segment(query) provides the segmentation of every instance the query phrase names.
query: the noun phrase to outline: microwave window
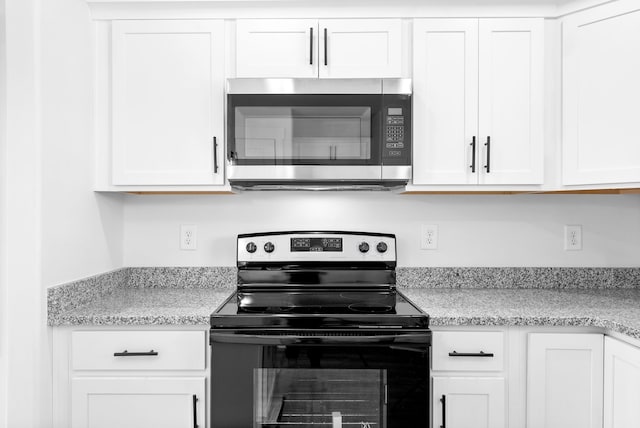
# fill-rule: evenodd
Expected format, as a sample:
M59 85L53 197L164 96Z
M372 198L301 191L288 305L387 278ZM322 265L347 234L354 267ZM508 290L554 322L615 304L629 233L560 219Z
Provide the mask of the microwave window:
M235 143L237 159L278 160L366 160L371 158L372 139L371 134L372 111L370 106L241 106L235 108Z

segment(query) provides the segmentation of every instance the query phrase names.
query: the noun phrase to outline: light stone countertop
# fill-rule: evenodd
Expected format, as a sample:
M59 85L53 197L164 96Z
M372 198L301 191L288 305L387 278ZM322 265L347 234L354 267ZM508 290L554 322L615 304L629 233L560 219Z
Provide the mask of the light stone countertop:
M139 325L209 325L209 315L234 292L235 288L220 288L120 288L115 290L110 294L88 303L49 317L49 324L54 326L73 325L103 325L116 326Z
M411 300L430 315L430 326L436 326L565 326L602 327L640 340L640 289L482 289L410 288L401 290Z
M466 325L485 326L572 326L601 327L640 339L640 289L566 289L562 290L544 289L477 289L435 288L400 288L405 295L431 316L431 326L462 326ZM108 325L115 326L138 325L208 325L210 314L233 292L235 288L217 287L213 288L120 288L99 299L63 312L50 321L50 325Z

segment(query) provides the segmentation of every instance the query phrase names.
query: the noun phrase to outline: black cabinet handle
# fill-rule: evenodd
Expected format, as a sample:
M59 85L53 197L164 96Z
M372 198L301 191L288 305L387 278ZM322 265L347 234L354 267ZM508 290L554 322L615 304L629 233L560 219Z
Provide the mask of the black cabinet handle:
M126 350L122 351L124 352L118 352L114 353L114 357L123 357L144 356L157 356L159 352L152 350L151 350L147 352L130 352Z
M440 428L446 428L446 395L443 394L440 400L442 404L442 423L440 426Z
M447 354L451 357L494 357L494 353L485 353L481 351L477 353L459 353L456 351L454 351Z
M471 168L471 172L474 173L476 172L476 136L473 136L471 145L472 149L472 162L470 168Z
M487 161L485 166L483 167L485 168L487 173L490 173L490 136L487 136L487 140L485 144L486 148L487 148L486 161Z
M213 140L213 148L214 168L214 174L217 174L218 172L218 168L217 149L218 145L217 143L217 139L214 135Z
M198 428L199 427L197 421L197 402L198 400L196 395L194 393L193 398L193 419L194 423L193 426L194 428Z
M324 65L327 66L328 64L328 54L327 56L328 50L327 44L328 40L327 33L327 28L324 28Z
M313 27L310 27L310 42L309 46L310 50L310 65L313 65Z

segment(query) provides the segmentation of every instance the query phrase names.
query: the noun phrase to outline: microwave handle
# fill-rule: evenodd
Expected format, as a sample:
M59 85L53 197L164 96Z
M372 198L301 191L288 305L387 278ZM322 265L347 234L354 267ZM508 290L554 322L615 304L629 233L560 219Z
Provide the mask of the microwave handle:
M257 335L245 334L223 333L212 331L210 335L210 344L223 343L257 345L332 345L349 344L358 345L362 344L381 345L401 345L418 344L422 345L429 342L429 335L422 333L413 333L397 335L392 334L386 335L365 335L331 336L311 336L279 335Z

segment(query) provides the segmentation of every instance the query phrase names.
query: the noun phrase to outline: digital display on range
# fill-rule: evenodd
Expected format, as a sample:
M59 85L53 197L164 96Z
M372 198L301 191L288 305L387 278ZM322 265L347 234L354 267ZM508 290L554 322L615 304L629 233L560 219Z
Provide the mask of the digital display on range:
M309 252L313 251L322 252L342 252L343 244L342 238L291 238L291 252Z

